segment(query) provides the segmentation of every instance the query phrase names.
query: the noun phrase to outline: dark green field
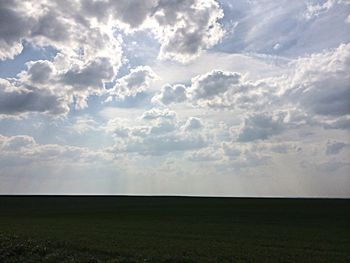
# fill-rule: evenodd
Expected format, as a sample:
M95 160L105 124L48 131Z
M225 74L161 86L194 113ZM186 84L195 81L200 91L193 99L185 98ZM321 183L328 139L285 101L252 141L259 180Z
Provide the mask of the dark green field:
M350 262L350 200L302 199L270 199L214 198L158 197L0 197L0 262Z

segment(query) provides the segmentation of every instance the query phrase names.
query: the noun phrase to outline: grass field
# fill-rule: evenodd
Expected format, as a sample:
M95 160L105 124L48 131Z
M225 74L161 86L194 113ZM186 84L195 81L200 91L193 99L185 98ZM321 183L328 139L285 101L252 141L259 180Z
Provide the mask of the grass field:
M350 200L301 199L208 198L164 197L0 197L0 262L350 262Z

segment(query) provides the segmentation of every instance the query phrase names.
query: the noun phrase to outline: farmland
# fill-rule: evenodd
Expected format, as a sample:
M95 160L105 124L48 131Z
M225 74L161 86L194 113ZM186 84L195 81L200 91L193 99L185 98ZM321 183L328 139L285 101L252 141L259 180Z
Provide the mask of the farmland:
M75 196L1 196L0 201L0 262L350 262L350 201L338 199L284 199L179 197Z

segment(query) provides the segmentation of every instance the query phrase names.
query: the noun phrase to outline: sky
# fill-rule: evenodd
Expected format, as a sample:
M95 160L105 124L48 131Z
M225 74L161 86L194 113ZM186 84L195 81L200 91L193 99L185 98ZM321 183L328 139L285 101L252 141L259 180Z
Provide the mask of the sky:
M0 0L0 194L87 194L178 195L285 197L350 197L350 0L302 0L298 1L250 0L119 0Z

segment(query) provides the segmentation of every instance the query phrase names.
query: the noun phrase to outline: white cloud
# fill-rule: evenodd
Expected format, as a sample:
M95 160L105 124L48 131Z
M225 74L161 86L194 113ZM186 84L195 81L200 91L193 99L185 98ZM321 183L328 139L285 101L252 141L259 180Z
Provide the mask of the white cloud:
M153 108L149 110L144 112L141 117L142 119L147 120L152 120L161 118L164 119L175 119L176 117L176 113L175 111L171 111L167 109Z
M117 80L115 86L111 89L106 92L110 97L106 100L111 100L112 98L116 98L119 100L124 100L129 97L134 97L141 93L144 93L148 89L150 85L152 80L153 80L157 77L150 67L146 66L139 66L130 70L129 74Z
M290 100L303 107L307 110L315 114L334 116L341 116L350 114L350 107L349 103L350 97L350 74L349 70L350 64L350 44L342 44L334 50L312 55L308 57L295 60L296 66L295 74L289 79L290 85L285 94L286 100Z

